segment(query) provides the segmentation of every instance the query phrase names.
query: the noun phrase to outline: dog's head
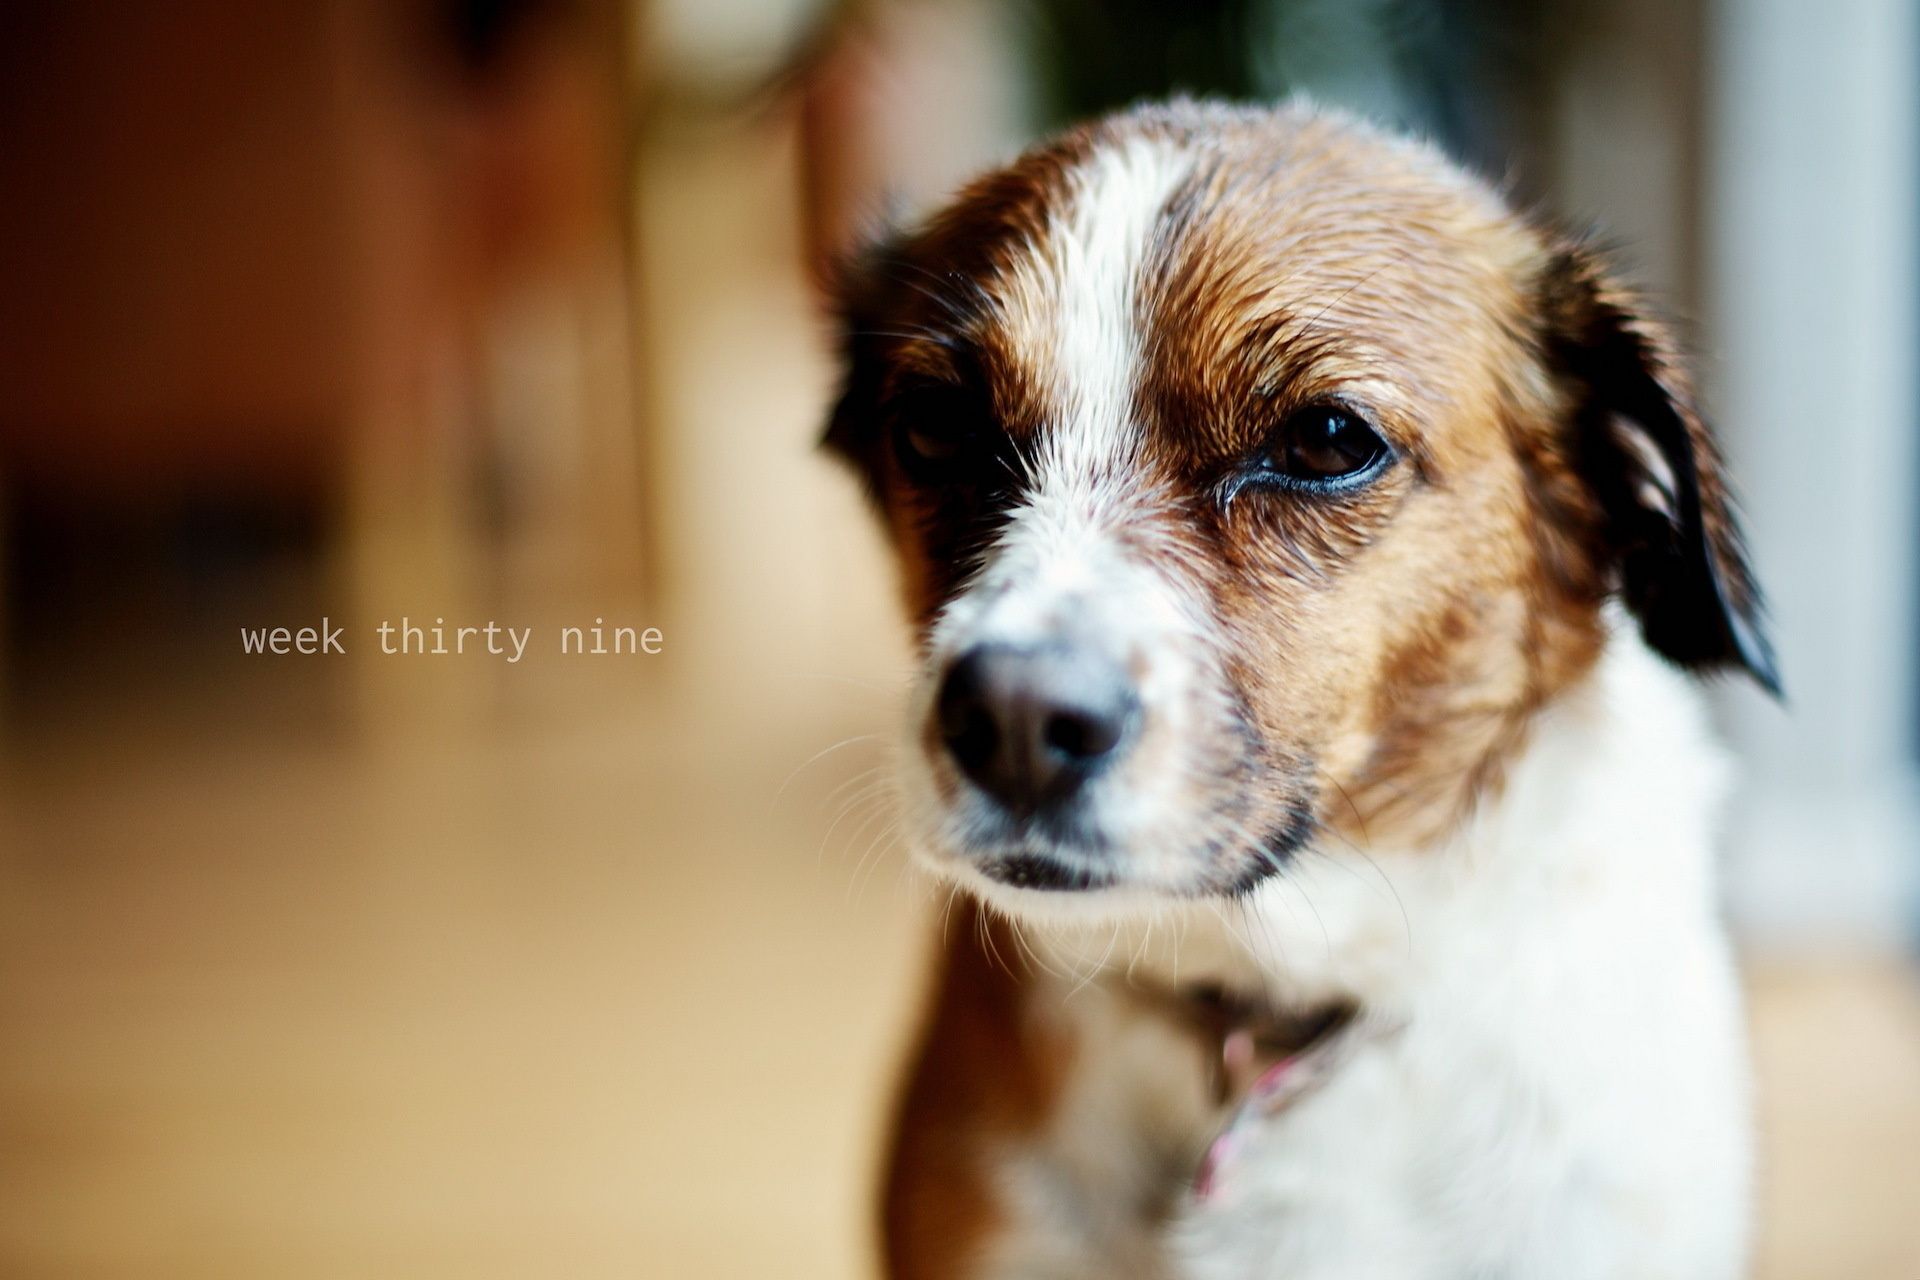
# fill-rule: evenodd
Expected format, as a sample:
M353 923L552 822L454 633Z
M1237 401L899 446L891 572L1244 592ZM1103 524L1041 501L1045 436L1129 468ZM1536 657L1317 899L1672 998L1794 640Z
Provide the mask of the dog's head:
M1604 640L1604 602L1622 598L1653 648L1688 668L1744 667L1771 688L1773 671L1715 452L1665 335L1581 248L1517 216L1498 196L1425 149L1322 114L1184 106L1136 111L1075 132L974 183L932 221L877 248L850 272L843 297L847 372L827 441L863 474L898 552L924 658L904 766L911 840L940 870L1005 903L1064 888L1163 897L1243 892L1325 829L1375 841L1434 838L1489 785L1535 709L1591 667Z

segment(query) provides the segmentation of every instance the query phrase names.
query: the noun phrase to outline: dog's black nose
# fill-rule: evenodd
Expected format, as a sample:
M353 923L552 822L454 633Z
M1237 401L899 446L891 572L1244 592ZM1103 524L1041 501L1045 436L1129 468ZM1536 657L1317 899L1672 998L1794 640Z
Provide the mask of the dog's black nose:
M1137 715L1138 701L1124 671L1114 663L1074 646L1056 645L1033 647L983 644L965 652L951 665L942 681L937 704L938 727L945 746L965 775L1010 811L1023 817L1070 798L1082 784L1118 754Z

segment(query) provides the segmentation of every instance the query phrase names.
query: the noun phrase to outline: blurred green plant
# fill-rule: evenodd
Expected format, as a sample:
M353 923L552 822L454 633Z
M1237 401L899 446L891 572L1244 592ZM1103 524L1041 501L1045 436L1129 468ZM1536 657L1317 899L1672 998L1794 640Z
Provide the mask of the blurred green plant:
M1424 132L1467 160L1490 158L1492 95L1522 75L1542 6L1507 0L1011 0L1021 25L1046 128L1083 118L1136 100L1179 93L1271 101L1302 93L1389 125Z

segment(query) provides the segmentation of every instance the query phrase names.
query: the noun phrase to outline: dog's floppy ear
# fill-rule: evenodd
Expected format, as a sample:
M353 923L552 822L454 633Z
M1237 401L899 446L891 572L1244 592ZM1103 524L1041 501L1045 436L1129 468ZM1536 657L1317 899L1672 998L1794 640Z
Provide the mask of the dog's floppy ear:
M878 415L883 365L877 346L882 327L883 287L892 276L887 267L896 250L892 236L876 237L836 265L827 288L837 335L841 371L836 397L820 444L853 468L861 477L870 499L878 502L881 432Z
M1601 533L1618 575L1619 588L1650 646L1681 666L1697 670L1743 669L1777 697L1782 688L1764 629L1760 595L1747 563L1721 460L1668 333L1585 247L1566 247L1554 254L1543 279L1542 298L1548 356L1571 381L1574 392L1572 458L1601 510Z

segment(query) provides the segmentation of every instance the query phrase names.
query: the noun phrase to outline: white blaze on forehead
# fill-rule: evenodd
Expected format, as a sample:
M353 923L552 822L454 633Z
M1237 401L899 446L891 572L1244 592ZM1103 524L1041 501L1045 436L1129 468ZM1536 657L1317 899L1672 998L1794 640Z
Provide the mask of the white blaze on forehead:
M1097 150L1067 176L1071 193L1049 220L1046 239L1022 284L1022 299L1036 339L1035 371L1046 390L1053 419L1045 424L1048 443L1062 463L1119 457L1132 430L1132 405L1141 354L1140 307L1145 269L1152 255L1155 231L1168 203L1192 169L1192 157L1170 141L1135 137Z
M1072 600L1111 594L1115 574L1126 569L1114 532L1139 506L1139 478L1128 465L1139 428L1132 409L1142 361L1143 302L1158 226L1168 204L1192 170L1192 156L1170 140L1134 137L1102 146L1066 175L1067 192L1049 218L1043 235L999 283L1004 317L1018 357L1041 394L1044 415L1027 488L989 558L983 582L991 622L974 611L986 602L959 602L970 622L1001 634L1045 630Z

